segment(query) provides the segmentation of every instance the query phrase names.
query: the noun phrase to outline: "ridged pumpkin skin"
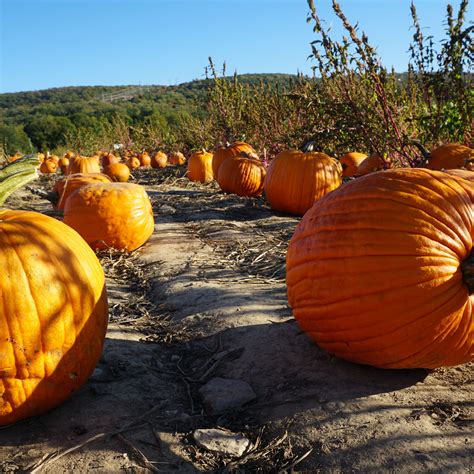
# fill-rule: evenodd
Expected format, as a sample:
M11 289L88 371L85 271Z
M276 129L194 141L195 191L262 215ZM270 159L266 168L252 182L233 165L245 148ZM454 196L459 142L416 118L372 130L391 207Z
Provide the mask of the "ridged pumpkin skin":
M356 175L358 170L358 167L362 161L363 161L367 158L366 154L355 152L350 152L345 154L341 157L339 161L341 162L343 169L343 177L352 177Z
M469 181L474 184L474 171L469 170L465 169L448 169L444 172L453 176L459 177L468 181Z
M57 205L53 206L57 209L63 210L68 197L76 190L85 185L98 182L111 182L109 176L101 173L95 173L83 174L79 173L77 174L69 175L57 181L54 186L53 192L57 193L58 197Z
M151 158L151 163L150 163L152 168L164 168L166 167L168 162L168 158L166 154L163 152L156 152Z
M427 168L435 170L450 169L461 168L465 166L466 161L474 159L474 150L466 146L455 144L444 144L432 150L428 159Z
M92 248L97 249L116 248L114 249L133 251L145 243L151 235L154 229L154 221L152 208L148 195L142 186L130 183L93 183L80 188L67 199L64 211L64 222L76 230Z
M130 175L130 169L126 164L117 162L118 163L113 163L106 167L104 171L111 180L115 182L128 182Z
M373 174L353 180L322 199L311 208L299 224L290 242L287 257L287 282L289 303L300 326L323 348L339 357L355 362L383 368L433 368L460 364L472 360L474 355L474 327L472 311L473 300L460 267L471 255L474 231L473 189L468 182L445 173L420 169L396 169Z
M213 157L212 153L207 152L203 151L197 151L191 155L188 161L187 171L187 175L189 180L204 183L210 182L214 179L212 163L213 163Z
M75 231L56 219L35 212L2 210L0 214L0 267L2 271L0 282L0 293L2 300L0 307L0 412L0 426L13 423L21 419L42 413L62 403L87 380L97 363L102 351L108 318L108 308L104 274L96 255Z
M378 171L385 169L386 164L382 157L378 155L370 155L370 156L361 161L358 165L356 175L358 176L362 176Z
M224 192L249 197L257 197L262 194L266 170L262 163L257 160L247 158L243 156L236 156L225 159L219 168L217 180L220 187Z
M306 153L296 150L288 150L280 153L270 162L264 184L265 196L272 209L302 216L315 202L326 194L335 189L342 183L342 167L339 161L322 153L312 152Z
M225 159L233 156L237 156L243 153L247 154L250 158L258 159L258 156L253 148L249 144L239 141L237 141L227 146L219 147L214 151L212 163L212 168L214 177L217 178L219 168Z
M184 165L186 162L186 158L183 153L182 153L178 151L176 152L171 152L169 156L168 161L170 165Z
M101 172L100 168L99 157L97 156L88 157L78 156L69 159L69 164L67 174L88 173L99 173Z

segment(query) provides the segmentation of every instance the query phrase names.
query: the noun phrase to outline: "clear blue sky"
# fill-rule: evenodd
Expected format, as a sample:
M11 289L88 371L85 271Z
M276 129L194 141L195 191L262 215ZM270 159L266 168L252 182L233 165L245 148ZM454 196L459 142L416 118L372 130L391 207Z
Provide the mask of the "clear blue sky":
M309 42L316 39L306 19L308 9L306 0L0 0L1 51L0 56L0 93L77 85L175 84L201 78L210 55L218 66L225 60L230 73L278 72L283 73L310 72L311 64L307 59L310 52ZM385 65L400 71L406 70L408 56L406 52L411 38L409 0L339 0L351 22L359 22L372 44L376 45ZM416 0L417 8L426 32L439 40L443 35L446 0ZM334 26L334 33L340 31L339 25L331 13L330 0L314 0L321 16ZM453 0L456 7L460 0Z

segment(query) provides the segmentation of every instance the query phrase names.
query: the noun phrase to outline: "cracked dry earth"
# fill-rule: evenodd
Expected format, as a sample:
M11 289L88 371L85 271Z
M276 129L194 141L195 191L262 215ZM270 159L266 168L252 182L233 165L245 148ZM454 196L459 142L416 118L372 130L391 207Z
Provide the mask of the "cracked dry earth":
M335 359L312 343L298 328L287 305L284 277L284 251L299 219L273 213L262 199L245 199L221 194L214 184L204 186L177 179L146 185L155 210L155 232L147 244L132 255L105 253L100 256L108 277L111 320L102 358L89 382L63 405L46 414L0 430L0 472L293 472L468 472L472 471L473 364L433 371L417 370L380 370ZM256 393L256 399L241 407L219 413L208 413L198 390L215 376L246 381ZM192 435L196 429L220 427L245 435L252 443L241 457L221 456L197 446ZM26 202L14 197L6 204L53 214L42 199L35 197ZM154 183L142 174L141 184Z

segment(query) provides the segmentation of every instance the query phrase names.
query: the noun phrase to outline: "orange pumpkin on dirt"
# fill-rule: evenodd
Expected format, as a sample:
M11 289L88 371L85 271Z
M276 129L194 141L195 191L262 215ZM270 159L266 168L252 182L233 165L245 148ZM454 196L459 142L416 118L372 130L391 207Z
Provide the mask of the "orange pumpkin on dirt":
M151 235L154 229L154 219L150 200L144 188L138 184L124 183L93 183L82 187L70 195L66 202L64 213L64 222L76 230L93 249L101 249L112 248L123 250L132 251L144 244Z
M44 174L53 174L57 172L58 168L58 163L54 160L50 158L46 158L41 164L39 170Z
M131 156L131 157L127 159L126 164L129 168L131 170L139 168L141 165L139 158L134 156Z
M315 202L326 194L340 186L342 182L342 166L339 161L323 153L315 152L305 152L297 150L288 150L279 153L270 163L265 180L264 188L266 198L272 209L296 215L303 215Z
M175 165L184 165L186 162L186 158L183 153L179 152L180 151L170 152L168 159L169 164L174 166Z
M109 176L101 173L93 173L83 174L79 173L77 174L67 175L66 177L61 179L56 182L53 188L53 192L57 195L56 203L54 205L55 209L63 210L66 202L68 198L74 191L87 184L102 182L111 182Z
M0 312L0 425L7 425L25 418L41 414L64 402L89 378L101 355L108 321L108 308L104 274L101 265L93 251L75 231L58 220L36 212L12 210L0 210L0 267L2 271L0 282L1 299ZM4 192L9 185L7 179L0 184L0 203L9 194ZM39 165L35 156L32 171ZM22 161L22 174L27 169ZM26 172L25 180L31 179Z
M62 173L65 174L67 173L69 165L69 158L68 158L64 156L59 159L58 165Z
M218 170L220 166L225 159L229 157L240 155L242 153L248 154L248 157L258 159L258 156L253 148L248 143L237 141L233 143L226 146L218 147L214 152L212 163L213 176L217 178L218 174Z
M140 162L140 166L142 167L146 167L150 166L151 162L151 158L148 153L145 152L138 155L138 158Z
M384 368L434 368L470 362L474 356L474 322L472 310L472 296L474 292L474 263L473 252L474 220L474 189L467 181L438 171L405 168L370 174L345 184L316 203L304 216L291 239L287 255L287 282L289 303L299 324L322 348L349 361Z
M154 154L151 158L151 163L150 163L152 168L164 168L166 167L168 162L168 158L166 154L163 152L159 151Z
M109 165L120 162L120 158L112 153L104 153L101 157L101 165L103 169L107 168Z
M128 182L130 175L130 169L125 163L111 163L104 171L106 175L110 177L113 182Z
M70 158L67 174L88 173L100 173L99 157L95 156L89 157L77 155L77 156Z
M213 164L213 157L212 153L207 152L203 150L195 152L191 155L188 161L187 174L189 180L204 183L210 182L214 179L212 162Z
M266 170L262 163L258 160L239 155L239 156L230 157L224 160L219 168L217 181L222 191L229 193L236 194L240 196L257 197L262 194Z

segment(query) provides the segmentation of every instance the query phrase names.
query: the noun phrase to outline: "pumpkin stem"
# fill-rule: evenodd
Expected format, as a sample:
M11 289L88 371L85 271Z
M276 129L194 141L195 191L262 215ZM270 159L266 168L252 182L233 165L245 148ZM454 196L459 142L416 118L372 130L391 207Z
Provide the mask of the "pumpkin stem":
M422 155L424 160L423 160L422 164L426 164L428 161L430 157L430 153L429 152L423 145L420 141L415 139L411 139L408 143L416 147L420 151Z
M23 186L27 183L38 177L37 169L38 169L40 163L38 157L34 154L27 155L0 168L0 205L3 205L6 199L16 190Z
M305 153L314 152L316 148L316 141L312 140L305 142L301 148L301 151Z
M463 281L467 286L470 294L474 294L474 250L473 248L469 256L469 257L461 262L461 268Z

